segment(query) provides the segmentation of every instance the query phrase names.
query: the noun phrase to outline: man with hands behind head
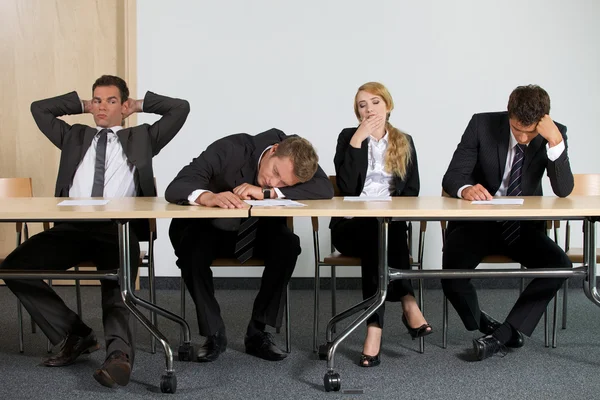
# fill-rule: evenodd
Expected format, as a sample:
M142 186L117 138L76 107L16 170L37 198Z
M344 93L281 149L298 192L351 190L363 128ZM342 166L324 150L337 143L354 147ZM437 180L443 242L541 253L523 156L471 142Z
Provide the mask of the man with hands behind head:
M216 257L235 257L242 263L252 256L263 258L265 263L260 289L254 303L244 342L247 353L272 361L282 360L287 354L277 348L270 333L264 331L266 326L281 327L283 299L301 249L298 237L287 227L285 218L264 218L243 219L173 219L170 228L170 237L184 281L195 304L200 333L207 338L197 355L198 362L215 361L227 346L225 327L215 295L210 266ZM227 208L241 208L245 199L287 198L292 199L328 199L333 197L333 188L328 178L318 165L318 157L312 145L305 139L295 136L288 136L278 129L271 129L258 135L236 134L217 140L182 170L168 187L165 194L167 201L177 204Z
M491 200L493 196L542 196L542 176L547 173L554 193L560 197L569 196L574 186L568 155L566 127L553 121L550 116L550 99L546 91L537 85L519 86L510 95L507 112L474 114L454 154L442 183L444 191L451 196L468 200ZM494 221L468 222L454 221L449 223L443 253L443 269L475 269L485 255L505 255L528 268L570 268L572 264L562 249L545 234L544 221ZM564 278L536 278L526 287L502 324L483 312L479 306L476 291L469 279L455 279L441 280L444 292L469 331L480 330L485 336L473 341L476 358L482 360L502 350L505 346L515 348L523 346L523 334L530 336L540 319L549 302L563 283Z
M93 100L81 100L76 92L33 102L31 106L32 115L42 133L62 151L55 190L55 197L105 197L156 196L151 160L182 128L190 109L187 101L147 92L144 100L130 99L126 82L117 76L103 75L92 86ZM119 269L119 249L117 229L115 222L70 221L58 223L52 228L31 237L11 253L0 266L4 269L49 270L66 270L83 262L92 261L100 271ZM59 352L43 361L45 366L58 367L73 364L80 355L97 350L100 346L94 333L43 280L7 280L6 284L21 301L35 322L54 345L62 344ZM130 323L130 314L121 298L119 281L101 280L103 322L107 357L102 366L96 370L93 376L102 385L110 387L128 384L133 363L134 347ZM146 221L132 224L130 239L132 278L136 277L139 260L139 240L147 240L149 229ZM142 111L162 115L153 125L144 124L129 128L122 128L122 121L133 113ZM91 112L94 118L95 127L79 124L70 125L58 117Z

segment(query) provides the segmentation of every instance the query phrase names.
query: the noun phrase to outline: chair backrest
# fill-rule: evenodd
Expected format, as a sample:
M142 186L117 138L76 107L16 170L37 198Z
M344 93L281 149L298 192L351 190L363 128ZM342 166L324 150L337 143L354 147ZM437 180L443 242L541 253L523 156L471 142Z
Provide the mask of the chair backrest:
M32 182L31 178L0 178L0 197L6 198L9 197L33 197Z
M334 189L334 196L341 196L341 193L339 188L337 184L337 180L336 175L331 175L330 174L329 179Z
M584 196L600 196L600 174L574 174L574 188L571 195Z
M32 184L31 178L0 178L0 198L28 197L33 197ZM22 231L23 222L18 222L15 224L15 228L17 235L20 235L21 229ZM19 236L18 237L18 241L20 241Z

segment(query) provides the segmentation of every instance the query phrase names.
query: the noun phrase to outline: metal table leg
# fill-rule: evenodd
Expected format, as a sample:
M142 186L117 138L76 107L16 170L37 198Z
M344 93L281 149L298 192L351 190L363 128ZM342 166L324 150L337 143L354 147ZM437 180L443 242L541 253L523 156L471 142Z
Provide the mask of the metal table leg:
M182 361L191 361L194 352L191 343L191 339L190 328L186 321L176 315L153 304L143 300L135 296L132 286L130 258L129 233L129 222L118 221L120 263L119 276L121 288L121 295L124 303L129 310L140 322L158 341L162 346L165 353L166 365L166 369L165 374L161 376L160 388L163 393L175 393L177 385L176 375L173 366L173 353L169 344L166 338L146 317L135 305L138 305L169 319L179 324L183 334L184 340L183 344L179 347L179 359Z
M600 306L600 294L597 289L596 282L596 228L595 223L588 218L584 219L584 263L588 268L587 282L584 282L584 291L586 295L592 302L598 306Z
M333 317L328 324L327 335L327 371L324 377L324 386L326 391L339 391L341 387L340 374L334 371L335 365L335 353L339 344L355 330L358 326L366 321L385 301L389 279L388 272L388 261L387 257L388 243L388 230L389 218L378 218L379 230L378 234L379 238L379 261L378 270L379 274L378 287L379 289L377 295L344 312L338 316ZM330 340L333 332L333 326L341 319L346 318L366 307L367 309L361 314L332 341Z

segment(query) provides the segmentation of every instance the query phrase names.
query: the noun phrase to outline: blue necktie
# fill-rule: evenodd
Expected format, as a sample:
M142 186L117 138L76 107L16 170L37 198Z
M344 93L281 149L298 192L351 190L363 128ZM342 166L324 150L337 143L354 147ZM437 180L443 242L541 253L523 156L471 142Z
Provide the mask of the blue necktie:
M517 144L515 147L515 154L512 166L506 196L519 196L522 194L521 183L523 162L526 145L522 144ZM502 237L506 243L509 246L517 240L520 236L520 221L504 221L502 224Z
M96 149L96 156L94 178L91 196L94 197L103 197L104 193L105 173L105 164L107 141L107 136L108 132L112 132L112 130L106 129L102 129L99 133L99 137Z

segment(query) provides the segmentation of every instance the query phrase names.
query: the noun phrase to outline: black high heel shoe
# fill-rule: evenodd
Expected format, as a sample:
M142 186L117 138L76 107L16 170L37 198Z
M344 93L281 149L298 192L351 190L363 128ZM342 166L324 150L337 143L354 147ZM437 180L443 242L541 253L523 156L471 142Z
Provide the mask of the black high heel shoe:
M358 364L362 367L374 367L379 365L381 361L380 360L380 350L377 355L373 356L366 355L362 352L360 360Z
M403 313L402 318L402 320L403 324L404 324L413 340L417 338L423 337L428 335L432 333L433 331L431 325L426 323L417 328L413 328L409 325L405 315Z
M359 364L362 367L374 367L380 365L381 362L380 357L381 350L382 346L383 336L380 340L380 344L378 353L374 356L367 355L363 353L361 353Z

